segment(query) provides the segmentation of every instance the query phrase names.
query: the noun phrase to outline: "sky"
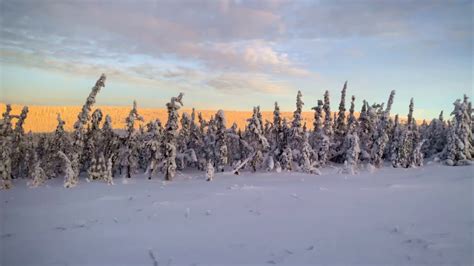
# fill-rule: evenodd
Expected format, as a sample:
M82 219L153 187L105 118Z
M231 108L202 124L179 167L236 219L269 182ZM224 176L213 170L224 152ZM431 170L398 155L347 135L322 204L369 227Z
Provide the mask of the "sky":
M321 99L325 90L329 90L333 109L337 108L343 83L348 80L348 95L356 95L356 108L360 109L363 98L370 103L386 102L391 90L397 90L393 112L406 115L411 96L415 101L415 115L417 119L436 117L440 111L450 112L454 101L466 94L473 95L473 1L380 1L348 0L343 1L269 0L217 0L205 1L189 0L143 1L95 0L71 1L0 0L0 102L49 105L82 105L91 88L102 72L107 75L106 86L96 99L99 105L131 105L135 99L141 107L163 108L168 99L183 91L185 107L203 109L250 110L258 104L264 110L271 110L276 100L284 111L294 111L297 91L301 89L306 112Z

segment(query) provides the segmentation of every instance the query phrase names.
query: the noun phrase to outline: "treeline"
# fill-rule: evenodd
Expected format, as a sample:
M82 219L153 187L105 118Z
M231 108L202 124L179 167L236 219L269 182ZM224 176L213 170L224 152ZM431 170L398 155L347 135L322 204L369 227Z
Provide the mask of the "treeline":
M212 180L215 171L221 172L230 170L237 174L243 169L273 171L299 171L318 175L321 168L330 163L343 164L341 170L353 175L362 167L381 167L385 164L405 168L422 166L425 158L430 158L453 166L471 164L474 155L472 103L467 96L454 102L454 108L449 119L445 120L441 111L440 117L418 125L413 115L414 107L413 98L409 103L407 120L402 123L397 115L391 116L391 109L396 91L390 93L387 103L371 104L364 100L358 117L355 116L355 96L350 97L349 113L346 109L347 82L343 85L338 111L331 113L329 92L311 108L314 112L313 129L302 120L303 101L301 91L296 96L296 108L291 119L282 118L278 104L274 108L272 121L263 121L259 106L254 107L252 115L247 121L245 129L239 129L236 124L227 127L224 111L220 110L207 121L193 109L191 113L184 112L180 116L178 111L183 105L183 93L171 98L166 105L168 117L164 124L158 119L136 129L136 123L143 120L135 102L127 117L125 130L113 130L111 118L99 109L92 110L97 95L105 85L106 78L103 74L96 83L77 117L70 134L64 130L65 123L58 113L56 130L49 134L24 133L23 124L27 118L28 109L25 105L20 115L11 115L11 107L7 105L0 124L1 158L0 162L1 188L9 188L12 184L11 179L28 177L30 186L39 186L49 178L64 177L64 187L74 187L83 172L88 180L103 180L111 185L116 176L130 177L144 170L150 179L162 172L165 180L172 180L179 169L194 168L206 172L207 179Z

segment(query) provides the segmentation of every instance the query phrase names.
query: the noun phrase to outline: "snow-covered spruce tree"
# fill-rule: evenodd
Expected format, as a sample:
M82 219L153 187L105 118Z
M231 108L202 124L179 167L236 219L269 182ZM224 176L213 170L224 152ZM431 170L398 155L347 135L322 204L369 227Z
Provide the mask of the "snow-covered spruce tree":
M400 137L397 161L396 165L404 168L408 168L410 166L414 143L413 133L412 131L414 119L413 118L413 97L410 101L409 109L409 113L407 117L407 122L405 127L404 127Z
M356 117L355 116L355 99L356 99L354 95L351 98L351 105L350 107L348 120L347 125L347 131L349 131L349 128L351 124L355 124L355 128L356 130L358 126Z
M413 116L414 105L413 98L410 101L409 109L409 113L407 118L407 122L406 126L402 129L399 135L397 140L398 144L397 152L392 154L392 165L395 167L402 167L404 168L421 166L423 162L423 156L421 151L421 147L424 142L420 138L416 123L416 121Z
M293 113L293 119L291 124L291 128L290 139L291 137L290 147L298 153L301 148L303 138L302 133L302 111L304 103L302 100L302 95L301 91L298 91L296 99L296 109Z
M241 158L242 153L240 149L241 145L240 144L240 138L241 134L239 134L240 129L239 131L237 124L234 122L231 127L227 130L227 141L229 157L229 164L233 167L240 161L244 158Z
M27 117L28 111L28 107L24 106L19 116L15 116L17 119L13 133L12 148L12 178L28 177L28 161L24 160L27 153L28 153L26 140L25 137L23 125Z
M304 173L318 174L322 174L316 166L317 161L315 161L315 160L317 156L311 146L309 142L309 135L306 129L306 124L303 128L303 132L302 133L303 139L302 143L301 152L300 169L302 169Z
M187 165L188 163L185 159L185 155L188 149L188 144L190 136L191 124L191 117L189 113L185 112L183 112L180 119L181 127L178 134L177 141L177 156L176 160L177 164L177 169L180 170L184 169Z
M106 78L105 74L102 74L96 83L91 92L86 100L86 103L82 107L82 111L78 114L78 118L74 125L73 140L73 151L81 156L84 148L84 142L85 128L90 119L90 113L92 110L92 106L95 104L97 95L101 89L101 88L105 87L105 82Z
M121 174L124 168L125 169L127 178L131 178L132 173L134 173L138 166L138 145L135 126L135 121L143 121L143 118L138 112L136 101L133 102L133 107L130 111L128 116L125 121L126 123L126 135L121 138L122 145L121 146L119 155L120 167Z
M209 138L213 137L212 132L212 127L211 123L207 121L202 117L202 113L198 112L199 130L199 134L196 134L197 138L195 143L199 145L197 151L198 163L198 169L204 171L206 170L208 160L211 160L213 157L213 149L214 145L213 141L215 140Z
M375 116L373 109L368 105L367 101L364 100L363 103L358 121L359 126L358 129L358 135L360 139L360 144L361 152L360 157L361 161L370 162L370 151L372 150L373 142L373 137L375 126L375 122L373 119Z
M330 138L326 134L326 130L322 123L322 119L324 104L322 100L318 100L318 105L312 108L315 112L314 128L313 133L313 148L317 154L317 158L319 166L325 166L329 159L329 155L331 143Z
M227 137L229 141L229 148L231 156L231 161L232 159L231 165L234 170L234 174L239 174L235 170L237 166L239 166L242 162L247 156L246 150L248 145L248 151L252 150L250 146L248 144L243 138L243 134L241 130L237 126L235 122L233 125L227 133Z
M389 122L391 107L392 107L395 94L395 90L392 90L389 97L387 106L385 110L378 118L376 126L373 137L373 145L371 151L371 164L376 167L380 168L383 164L383 157L386 146L389 140L388 138Z
M344 143L345 156L344 167L344 171L345 173L353 175L357 173L360 149L359 143L359 139L356 128L356 124L357 123L353 122L348 124L347 132Z
M462 160L466 160L463 157L464 154L461 152L461 148L458 147L463 145L462 144L456 134L455 128L450 121L448 121L447 134L447 142L445 148L443 152L443 156L447 165L454 166L455 164L456 158L462 158Z
M150 180L157 170L158 170L163 159L163 155L161 150L163 138L163 129L160 120L156 119L156 120L152 121L147 125L148 129L148 137L145 144L148 151L148 163L149 163L147 171L148 171L148 177Z
M206 169L208 160L215 162L216 160L216 135L217 127L215 121L214 116L211 116L207 124L206 132L204 136L204 148L205 160L200 163L204 163L203 167L205 167L202 169Z
M172 97L169 103L166 104L168 113L168 120L165 127L164 146L164 155L165 163L164 167L165 175L165 180L169 181L173 179L176 173L176 150L178 130L178 122L179 116L178 111L183 105L182 101L183 93L181 93L176 97Z
M281 155L280 162L281 168L282 170L291 171L293 170L293 155L292 150L289 145L285 145L287 146L285 147L282 154Z
M344 146L345 136L347 132L346 117L345 99L346 95L347 85L347 81L346 81L341 92L341 97L339 107L339 109L336 120L334 122L334 143L332 149L334 149L334 152L332 160L340 163L344 162L344 153L345 155Z
M263 154L269 147L268 141L263 134L262 119L259 106L253 108L253 114L252 118L248 120L249 123L247 127L246 135L249 143L254 149L253 155L250 161L250 164L254 173L259 167L263 161Z
M385 151L384 149L383 156L384 160L390 160L391 158L391 143L393 139L394 120L393 119L390 115L387 125L386 133L387 131L388 140L385 146Z
M224 172L224 168L228 162L228 152L226 132L226 124L225 115L223 110L219 110L216 114L215 118L217 130L216 131L216 145L215 149L216 158L216 162L215 162L218 172Z
M426 140L422 139L420 133L416 120L413 116L413 110L414 106L412 101L411 104L410 108L411 108L410 114L412 118L411 121L413 122L407 127L411 130L412 134L412 140L413 144L412 151L410 159L410 163L409 167L418 167L423 166L423 164L424 156L422 152L422 148L423 144Z
M196 120L196 113L194 107L192 110L191 117L190 130L190 134L188 144L188 148L193 150L194 151L196 156L197 162L191 163L192 167L197 167L199 170L199 162L203 157L204 159L203 150L203 135L199 126ZM200 118L201 120L202 118L202 114Z
M461 113L463 114L461 123L458 123L459 126L458 130L462 139L464 143L464 152L468 160L473 160L474 156L474 148L473 127L473 123L472 119L473 115L472 110L472 104L467 95L465 93L462 108L464 111Z
M433 119L428 126L426 136L427 140L423 147L424 147L424 151L425 157L433 157L431 156L439 157L439 155L443 150L446 145L447 132L446 129L447 127L443 115L443 111L442 111L437 119Z
M315 111L314 114L313 125L313 129L311 139L311 144L314 150L318 148L318 145L316 133L321 130L323 129L322 114L322 110L323 102L320 100L318 100L318 105L314 107L310 108Z
M280 108L277 101L274 103L273 120L273 124L274 144L277 145L281 143L279 143L281 128L282 130L282 119L280 111Z
M96 156L91 159L91 162L87 172L88 176L88 180L107 180L108 171L107 167L107 163L102 153L96 160Z
M102 141L100 144L100 149L104 155L104 157L107 162L111 159L112 165L112 176L114 176L115 170L117 164L119 148L120 148L120 141L117 135L114 131L112 127L112 120L110 115L106 115L105 120L102 127Z
M0 189L9 189L12 185L11 181L12 169L12 164L11 160L13 135L12 122L11 107L8 103L6 109L2 116L3 118L0 124L1 128L0 135L0 178L1 178Z
M251 118L247 120L248 122L243 138L240 142L243 147L241 150L244 155L241 157L247 156L246 159L234 168L234 174L238 174L240 169L244 167L249 163L251 167L254 172L260 167L264 160L263 154L270 148L268 141L265 137L263 133L263 128L261 122L262 121L261 116L260 109L258 106L253 108L253 113Z
M48 155L48 141L47 134L42 133L38 133L37 135L36 133L37 139L37 144L35 147L35 151L37 155L40 160L45 160ZM42 163L42 167L46 170L44 166L46 164Z
M447 144L444 152L446 160L446 164L451 165L463 165L470 164L469 160L472 160L473 147L471 142L472 134L471 117L468 110L469 106L467 100L462 101L458 99L454 103L454 109L452 113L453 117L450 128L448 133Z
M266 137L269 142L270 146L272 146L271 143L272 136L271 133L273 129L273 124L269 120L265 120L264 128L263 133L265 137Z
M330 148L334 147L334 125L333 120L331 116L330 102L329 91L325 91L324 98L323 110L324 114L324 123L323 127L324 133L327 138L328 139L324 141L328 141L329 145L327 156L327 161L328 161L332 158L335 153L335 150Z
M148 170L150 154L148 149L146 145L149 135L147 131L148 125L148 124L144 126L140 123L139 128L139 129L136 136L136 140L138 145L137 147L138 167L138 169L140 169L144 171Z
M74 128L72 136L72 149L70 157L72 158L76 158L78 159L71 160L73 172L78 175L75 179L80 177L79 176L83 159L88 159L83 157L83 151L85 144L85 128L88 123L90 119L90 112L92 111L92 107L96 101L96 97L99 92L105 85L106 77L103 73L98 80L93 88L81 110L73 127Z
M66 188L70 188L74 187L78 184L79 180L78 177L78 173L74 171L73 167L73 163L68 157L68 156L61 151L58 151L58 155L61 160L62 160L64 169L63 172L65 173L64 182L64 187ZM76 161L79 158L75 158Z
M61 151L66 154L72 154L72 145L71 140L69 134L65 132L64 128L65 122L58 112L57 117L57 125L49 145L38 145L44 147L46 151L43 158L41 156L41 152L39 153L42 164L41 166L44 170L46 174L47 178L53 178L59 176L63 174L62 169L63 171L63 164L61 160L58 156L58 151Z
M100 127L100 123L103 117L102 111L100 109L96 109L92 115L91 123L88 128L87 132L85 135L85 146L83 152L84 159L83 161L84 165L87 169L88 177L89 180L100 179L104 179L106 172L106 161L104 155L103 150L100 149L100 146L104 139L103 140L104 135Z
M33 187L37 187L41 185L45 182L47 178L43 168L41 168L41 162L38 160L35 161L33 170L31 174L31 181L28 182L28 186Z
M269 140L270 148L271 146L268 156L272 158L267 158L267 166L271 166L273 160L273 167L267 167L267 170L273 169L275 165L275 161L280 166L281 166L280 162L280 158L284 148L286 140L285 136L285 132L283 130L281 113L280 112L280 107L276 101L274 105L273 118L273 122L271 131L267 140Z
M409 130L405 127L403 127L401 131L399 139L399 143L395 159L391 162L394 167L399 167L408 168L410 164L410 158L412 150L413 144L412 138L411 135L411 131Z
M59 113L57 115L57 121L58 123L54 133L53 140L53 144L54 142L56 152L61 151L65 153L70 153L72 148L71 141L69 135L65 132L64 125L66 124L64 120L63 121Z
M390 160L392 164L392 166L396 168L400 167L398 159L398 154L399 152L401 139L403 130L402 126L399 121L399 116L397 113L395 116L393 131L392 135L392 139L390 143Z
M24 153L22 156L22 160L24 160L24 167L22 171L24 174L23 178L24 177L28 178L32 178L36 162L38 161L38 156L36 152L36 143L35 138L32 132L30 130L24 137L23 144L24 142L23 147Z
M326 89L324 96L324 103L323 108L325 120L324 118L324 132L325 134L330 140L332 143L333 133L332 120L331 116L330 103L329 91L327 90Z
M419 167L423 166L424 160L424 155L422 151L422 147L426 139L416 139L416 141L413 150L411 161L411 167Z

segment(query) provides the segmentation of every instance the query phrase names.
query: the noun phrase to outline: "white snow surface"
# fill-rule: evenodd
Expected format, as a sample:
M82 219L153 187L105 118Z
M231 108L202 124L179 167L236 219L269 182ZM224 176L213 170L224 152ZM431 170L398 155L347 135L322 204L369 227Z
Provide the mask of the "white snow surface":
M26 186L26 180L16 180L11 190L1 192L1 248L0 265L290 265L473 265L473 166L449 167L434 163L418 169L394 169L387 167L371 173L363 170L356 176L343 175L334 167L323 168L321 176L298 173L253 173L243 172L238 176L228 173L217 173L213 182L206 182L204 172L182 172L171 182L164 182L158 177L150 181L143 175L135 176L125 182L116 181L113 186L98 182L86 182L82 179L77 187L65 190L60 179L48 180L45 186L33 189Z

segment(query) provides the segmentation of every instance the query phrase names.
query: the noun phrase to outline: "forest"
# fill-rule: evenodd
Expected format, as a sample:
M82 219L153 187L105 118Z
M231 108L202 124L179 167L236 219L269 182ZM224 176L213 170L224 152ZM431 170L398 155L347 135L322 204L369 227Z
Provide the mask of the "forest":
M50 178L64 178L64 187L69 188L78 185L81 176L88 181L96 180L112 184L117 177L132 178L135 174L144 172L150 178L163 178L168 181L172 181L177 172L188 168L204 171L208 181L212 180L216 172L230 171L237 175L242 171L263 171L274 172L293 171L319 175L320 169L330 165L340 166L340 171L352 175L357 174L360 169L372 169L384 167L405 168L422 167L426 159L452 166L472 165L474 153L472 101L466 96L453 102L453 109L448 118L444 118L443 112L429 122L418 123L413 115L414 100L409 101L407 120L402 122L398 115L391 115L391 108L395 98L395 91L390 92L387 102L370 104L365 99L360 109L360 114L356 116L355 96L351 96L349 109L346 108L347 81L342 88L338 111L332 112L330 106L330 96L328 91L311 108L314 112L314 125L306 125L302 119L304 101L300 90L296 96L296 108L291 119L282 118L279 106L275 101L272 121L263 121L259 105L255 107L243 130L235 124L227 125L224 111L220 110L207 121L193 109L191 113L184 112L180 115L178 111L184 105L185 97L183 93L171 98L166 105L168 116L167 121L155 120L137 128L137 123L144 120L135 101L131 107L124 130L112 128L111 117L94 107L97 95L105 87L106 77L103 73L93 87L74 124L72 133L64 130L65 123L58 113L56 130L51 133L25 133L23 125L28 116L28 106L24 107L20 114L12 114L12 108L7 104L0 123L0 161L1 189L11 188L13 179L27 179L31 187L41 186Z

